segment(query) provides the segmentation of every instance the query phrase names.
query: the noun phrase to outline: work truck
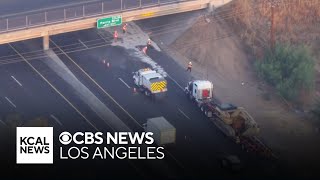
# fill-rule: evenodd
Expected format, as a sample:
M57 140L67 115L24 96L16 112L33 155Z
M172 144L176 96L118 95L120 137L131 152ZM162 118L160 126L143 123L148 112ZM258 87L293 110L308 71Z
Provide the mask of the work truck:
M134 73L133 79L135 84L139 89L142 92L147 96L153 96L151 97L159 96L163 97L167 91L167 82L164 76L156 71L149 68L143 68L145 69L141 69Z
M165 118L161 116L162 117L149 118L145 124L143 126L145 131L147 132L151 132L153 133L153 137L157 145L158 144L160 146L171 144L175 144L176 140L176 131L175 127L168 122Z
M253 118L244 108L228 103L222 103L216 98L214 98L214 90L213 83L209 81L205 80L195 80L189 82L185 88L185 92L188 98L191 101L196 104L206 117L210 119L225 135L233 140L237 143L241 145L244 150L254 152L270 157L270 156L275 157L271 150L260 141L257 137L260 131L260 129L258 125Z

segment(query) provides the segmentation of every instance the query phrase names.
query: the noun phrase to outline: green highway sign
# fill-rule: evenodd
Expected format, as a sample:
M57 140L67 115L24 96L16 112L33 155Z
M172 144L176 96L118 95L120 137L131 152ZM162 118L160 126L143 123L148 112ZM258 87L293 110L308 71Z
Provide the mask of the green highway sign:
M120 15L116 15L118 16L113 16L102 18L97 20L97 27L98 29L103 28L115 26L121 25L122 23L122 16Z

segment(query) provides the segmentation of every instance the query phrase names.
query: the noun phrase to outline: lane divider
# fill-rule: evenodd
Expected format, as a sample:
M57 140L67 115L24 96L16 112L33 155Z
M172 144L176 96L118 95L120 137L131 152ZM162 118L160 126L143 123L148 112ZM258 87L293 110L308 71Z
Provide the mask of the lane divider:
M79 111L65 96L55 87L36 69L31 63L26 60L24 56L22 56L9 42L9 46L21 57L24 61L25 62L39 75L49 86L65 100L78 114L86 120L88 124L92 126L96 131L99 131L98 128L95 127L86 117L86 116Z
M60 126L63 126L61 122L62 121L58 121L60 120L52 114L49 116L56 121Z
M106 92L107 91L103 89L92 77L80 66L65 52L51 39L50 40L64 55L85 74L99 89L112 100L115 104L129 116L139 127L143 128L141 124L129 113L113 98L110 94Z
M5 97L6 100L15 108L16 108L16 105L7 97Z
M22 87L22 84L13 76L10 77L15 80L16 83Z
M182 110L178 108L178 111L188 119L191 120Z
M121 78L118 78L124 85L130 89L132 88Z

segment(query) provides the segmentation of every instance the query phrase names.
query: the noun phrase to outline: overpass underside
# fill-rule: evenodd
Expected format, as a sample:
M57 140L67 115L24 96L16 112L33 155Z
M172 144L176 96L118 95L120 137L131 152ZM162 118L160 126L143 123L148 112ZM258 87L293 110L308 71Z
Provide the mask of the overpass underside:
M227 3L232 0L193 0L191 1L181 1L174 3L135 9L127 11L117 12L113 13L103 14L91 17L83 17L83 18L71 21L67 20L61 22L50 24L44 24L40 26L32 27L28 27L21 29L4 32L0 33L0 44L2 44L36 38L43 37L43 46L44 50L49 49L49 37L53 35L87 29L96 28L97 20L101 18L110 16L121 15L124 22L128 22L138 20L155 17L173 14L204 9L212 10L213 7L217 7Z

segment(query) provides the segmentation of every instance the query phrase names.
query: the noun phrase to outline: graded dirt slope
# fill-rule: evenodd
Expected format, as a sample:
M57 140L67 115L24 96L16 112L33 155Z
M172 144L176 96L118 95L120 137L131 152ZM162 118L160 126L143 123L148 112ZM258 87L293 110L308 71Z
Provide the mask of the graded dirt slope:
M245 52L243 43L237 35L229 36L231 28L226 25L223 20L216 20L210 16L210 23L201 17L195 25L180 36L169 48L176 60L184 67L190 59L193 63L193 70L192 75L194 79L209 79L214 83L215 89L215 95L223 102L230 102L246 108L249 113L253 116L261 128L261 137L281 158L284 163L293 168L299 168L298 174L312 175L316 172L317 164L320 160L320 156L315 156L319 152L320 148L317 142L318 137L317 130L310 124L306 118L290 109L283 100L272 91L269 87L258 81L253 70L252 63L252 58ZM295 174L290 167L290 173Z

